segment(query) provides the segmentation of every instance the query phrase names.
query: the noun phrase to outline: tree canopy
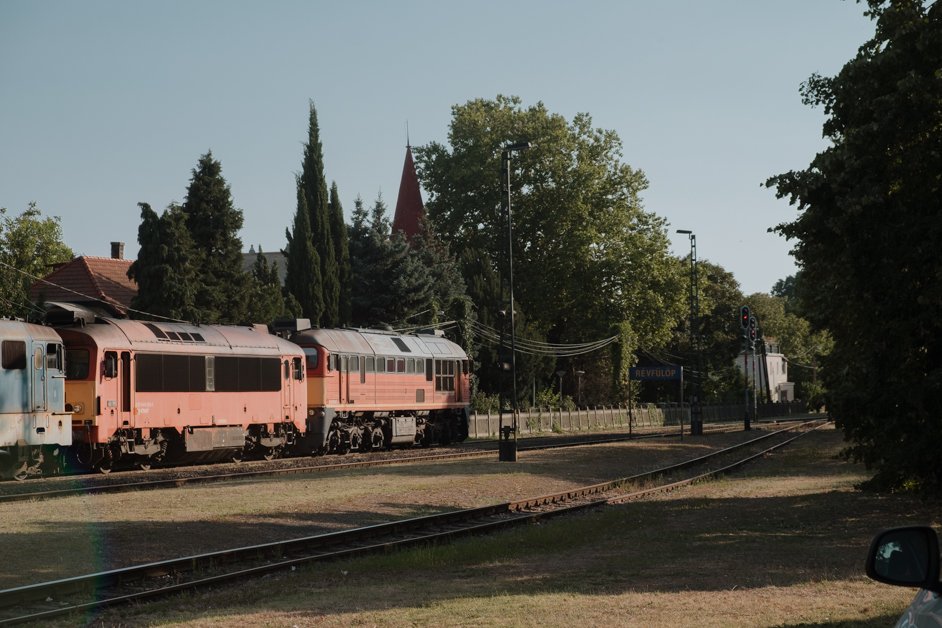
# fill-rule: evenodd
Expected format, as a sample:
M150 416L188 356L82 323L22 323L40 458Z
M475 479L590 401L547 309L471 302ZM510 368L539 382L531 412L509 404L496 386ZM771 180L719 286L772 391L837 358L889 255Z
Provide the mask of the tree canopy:
M196 272L194 267L193 242L186 225L186 217L179 205L171 204L160 216L146 203L138 203L141 210L141 222L138 230L139 254L128 270L128 276L137 283L138 291L131 303L134 317L149 318L167 318L192 321L200 318L200 314L196 308Z
M229 186L223 177L220 162L214 159L211 151L200 157L197 167L193 171L182 211L186 218L186 227L192 240L195 278L195 306L200 322L241 323L245 320L249 276L242 270L242 243L238 235L243 225L242 211L234 207Z
M499 96L494 100L478 99L453 107L447 146L435 142L415 149L419 177L429 194L427 208L440 236L460 259L467 260L466 251L472 251L476 260L492 264L506 277L507 231L500 177L501 149L524 139L534 144L532 149L512 154L510 186L514 235L514 273L516 310L554 342L574 343L595 340L619 333L631 354L636 347L662 344L668 339L683 295L676 264L671 262L664 220L644 210L639 196L648 184L643 173L622 162L622 143L615 132L594 128L589 114L577 114L570 123L540 103L524 109L519 98ZM600 369L581 368L608 381ZM476 277L465 275L469 285L475 285ZM587 356L578 359L591 361L597 357Z
M808 168L775 176L767 182L801 210L795 221L778 226L778 231L796 244L793 251L802 271L797 287L801 305L813 323L830 331L835 344L824 371L830 394L828 407L851 442L850 453L876 471L876 482L885 487L942 491L942 365L942 210L942 80L942 2L868 0L868 13L876 22L875 34L833 78L814 75L802 86L805 103L823 107L827 118L823 130L831 145L814 157Z
M31 203L23 213L15 217L9 216L6 208L0 208L0 311L4 315L36 320L42 319L42 312L29 299L29 289L35 279L46 276L54 264L70 261L73 256L72 250L62 242L62 227L58 217L44 217L35 203Z

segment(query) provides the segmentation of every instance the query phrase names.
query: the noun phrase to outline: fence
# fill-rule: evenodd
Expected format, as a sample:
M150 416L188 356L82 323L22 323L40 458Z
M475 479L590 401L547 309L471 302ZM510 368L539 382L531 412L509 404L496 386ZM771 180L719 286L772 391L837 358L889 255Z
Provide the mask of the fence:
M572 410L544 408L518 413L518 435L553 431L564 432L618 428L629 428L629 419L632 427L657 427L690 424L690 409L688 404L650 404L631 408L629 416L628 406L601 406ZM750 415L753 421L757 420L779 418L798 418L809 415L803 402L786 402L758 405L758 419ZM702 407L704 424L744 420L745 408L743 404L728 405L706 405ZM481 414L472 412L469 425L469 437L497 437L500 426L500 415L491 413ZM508 411L503 418L505 425L510 425L513 417Z

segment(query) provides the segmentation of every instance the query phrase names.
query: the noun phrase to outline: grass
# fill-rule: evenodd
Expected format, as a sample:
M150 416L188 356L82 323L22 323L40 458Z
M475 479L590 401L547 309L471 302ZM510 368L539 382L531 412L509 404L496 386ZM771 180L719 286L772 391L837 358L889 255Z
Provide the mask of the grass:
M493 535L470 538L455 543L323 564L250 582L182 596L132 608L115 609L85 621L93 625L246 626L448 625L453 626L772 626L863 627L891 625L912 598L915 590L889 587L866 580L861 564L871 535L883 527L918 522L939 525L940 506L904 496L874 495L854 488L867 477L861 468L835 457L841 446L840 435L826 431L809 437L727 479L698 485L647 501L616 506ZM59 625L83 623L72 617Z

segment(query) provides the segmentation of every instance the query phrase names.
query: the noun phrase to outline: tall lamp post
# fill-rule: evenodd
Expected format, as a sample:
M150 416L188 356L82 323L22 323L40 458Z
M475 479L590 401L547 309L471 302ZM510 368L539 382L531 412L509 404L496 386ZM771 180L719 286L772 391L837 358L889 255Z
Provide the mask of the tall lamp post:
M696 362L695 376L692 383L694 384L690 402L691 412L691 435L702 435L703 431L701 396L701 382L703 373L702 354L700 346L699 321L699 302L697 256L696 249L696 235L690 230L677 229L676 233L688 235L690 243L690 257L691 261L690 276L690 332L691 348L694 354Z
M512 395L511 399L512 419L510 426L504 426L501 419L499 450L499 461L517 461L518 406L517 395L516 366L515 321L514 286L513 273L513 230L511 206L511 157L513 153L531 148L531 143L525 141L506 145L502 151L502 164L501 168L503 191L502 200L505 204L507 223L507 248L509 299L509 317L511 345L510 367L512 383Z

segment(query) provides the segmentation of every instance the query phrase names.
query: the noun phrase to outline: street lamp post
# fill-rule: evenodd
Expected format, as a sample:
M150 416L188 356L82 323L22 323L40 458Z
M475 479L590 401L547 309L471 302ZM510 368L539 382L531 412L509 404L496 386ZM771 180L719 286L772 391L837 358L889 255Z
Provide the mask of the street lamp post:
M518 405L517 396L516 367L515 315L513 268L513 230L511 204L511 157L513 153L531 148L531 143L525 141L506 145L502 151L502 169L503 188L502 200L505 204L507 221L507 248L508 270L509 304L509 317L511 344L510 368L512 383L512 396L511 401L512 417L511 426L504 426L502 420L500 428L499 461L517 461L517 453Z
M696 362L696 367L690 404L691 412L691 435L702 435L703 431L701 398L701 384L703 373L702 352L700 347L699 320L699 302L697 256L696 247L696 235L690 230L677 229L676 233L688 235L690 243L690 257L691 261L690 278L690 334L691 346Z

